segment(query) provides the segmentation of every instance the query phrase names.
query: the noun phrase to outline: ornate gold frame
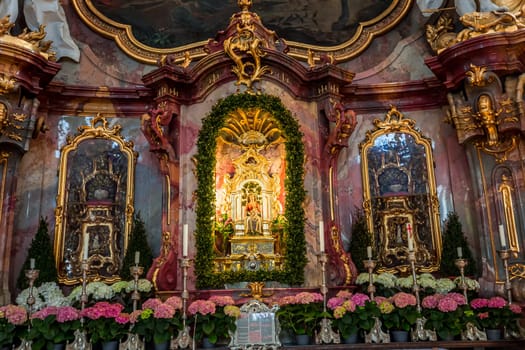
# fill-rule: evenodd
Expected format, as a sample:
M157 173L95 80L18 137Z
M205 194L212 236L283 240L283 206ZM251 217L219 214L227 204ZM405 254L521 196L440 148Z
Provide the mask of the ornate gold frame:
M65 237L73 232L66 232L67 228L68 212L68 177L69 167L68 160L71 153L79 148L83 142L95 139L107 140L118 145L120 152L125 155L127 171L123 193L124 197L120 202L125 202L125 221L122 225L123 231L123 240L122 255L126 249L133 222L134 204L134 177L137 154L133 149L133 142L124 140L120 133L122 128L119 124L109 128L106 119L100 113L91 120L91 126L79 126L77 135L73 137L69 134L66 145L61 148L57 201L57 206L55 210L55 231L54 250L59 282L70 285L80 282L80 274L75 274L71 277L64 273L61 267L65 257ZM86 212L93 215L90 222L82 223L82 229L96 225L108 227L109 237L114 238L113 225L100 221L98 215L105 210L104 204L96 205L88 206ZM104 280L108 282L113 282L120 279L117 271L110 276L103 276L95 272L89 274L89 280ZM107 249L111 257L115 256L114 242L109 242ZM94 265L108 263L108 258L102 256L94 261ZM79 238L79 245L84 251L84 242ZM78 269L79 259L74 266ZM121 262L116 262L117 267ZM91 261L91 254L88 261ZM75 252L77 257L79 252Z
M182 63L189 58L193 60L197 60L207 55L204 48L208 41L202 41L178 47L167 49L154 48L143 44L134 37L131 26L113 21L105 16L96 9L91 0L72 0L73 5L81 19L93 30L114 40L123 51L134 59L147 64L157 64L164 55L171 54L176 58L176 63ZM392 0L391 4L383 13L369 21L361 22L353 37L340 45L325 47L290 41L286 42L289 48L288 55L307 62L313 51L329 55L339 62L346 61L359 55L365 50L375 37L385 33L399 23L412 6L414 0Z
M398 266L385 268L381 263L382 259L387 252L379 248L374 229L374 215L383 215L385 220L381 219L382 224L386 229L387 221L393 219L414 226L412 215L413 210L407 208L406 203L407 195L401 194L392 194L388 200L392 202L392 209L379 214L374 211L372 202L371 185L369 175L369 167L368 152L378 137L392 133L405 133L413 137L417 145L422 145L425 150L427 184L426 195L428 199L428 212L432 247L426 247L415 242L416 260L417 271L426 272L438 271L440 265L442 248L441 239L439 210L434 171L434 162L432 152L431 140L414 128L415 124L414 120L404 118L402 113L392 106L383 121L376 118L373 122L375 129L367 132L365 139L360 145L362 165L361 167L363 184L364 210L367 220L369 231L372 235L374 243L377 249L379 262L378 267L378 272L407 272L409 268L408 261ZM404 249L403 253L407 253L408 249Z

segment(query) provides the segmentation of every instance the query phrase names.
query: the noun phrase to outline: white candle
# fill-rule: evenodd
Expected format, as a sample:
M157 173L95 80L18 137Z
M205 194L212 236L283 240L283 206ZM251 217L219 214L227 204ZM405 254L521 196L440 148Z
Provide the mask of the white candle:
M35 260L34 258L30 258L30 268L32 271L35 267Z
M89 234L85 233L83 237L83 260L87 260L88 258L88 252L89 238Z
M457 247L457 254L459 259L463 258L462 257L462 247Z
M414 249L414 243L413 239L412 228L409 222L408 224L407 222L406 227L407 231L407 235L408 247L409 251L413 251Z
M506 248L507 242L506 244L506 239L504 229L503 223L499 225L499 229L500 243L502 248Z
M367 257L370 259L372 259L372 248L371 246L367 246Z
M183 257L187 257L188 255L188 224L184 224L183 227Z
M324 223L325 222L321 221L319 223L319 232L320 248L320 252L323 253L324 253L325 249L324 234Z
M136 265L138 265L140 260L140 252L138 251L135 252L135 257L134 261Z

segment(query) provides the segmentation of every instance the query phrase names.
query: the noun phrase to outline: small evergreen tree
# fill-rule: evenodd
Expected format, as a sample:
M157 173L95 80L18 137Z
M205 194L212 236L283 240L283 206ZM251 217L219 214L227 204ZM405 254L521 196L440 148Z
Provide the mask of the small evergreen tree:
M455 260L458 258L457 251L458 246L462 248L463 258L467 260L468 264L465 268L465 275L470 276L477 276L477 268L476 263L473 258L472 253L467 240L462 230L462 226L458 216L455 212L450 212L445 220L444 227L442 247L442 252L440 268L440 273L444 276L457 276L461 274L458 268L455 264Z
M140 213L134 216L132 228L127 247L125 256L123 260L123 264L120 275L123 280L130 280L133 278L130 271L130 267L135 265L135 252L140 252L139 266L144 267L144 274L140 277L144 277L152 264L153 260L153 255L152 250L148 242L144 221L140 218Z
M353 215L353 221L351 230L352 234L349 250L353 261L356 266L357 270L361 272L366 270L362 261L368 259L367 254L367 247L372 245L372 238L367 226L367 222L366 218L362 209L357 208Z
M30 245L26 259L23 265L17 280L17 287L21 290L28 288L29 284L24 272L30 268L30 259L34 259L35 263L35 269L39 270L39 277L34 281L34 286L39 286L43 283L48 282L57 282L57 273L51 240L49 236L47 218L40 217L38 230Z

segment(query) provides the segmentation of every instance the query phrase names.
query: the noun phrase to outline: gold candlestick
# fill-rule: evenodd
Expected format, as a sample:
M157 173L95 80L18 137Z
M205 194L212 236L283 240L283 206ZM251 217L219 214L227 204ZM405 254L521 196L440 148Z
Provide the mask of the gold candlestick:
M373 300L376 289L373 279L373 272L376 266L377 261L370 258L367 259L369 260L363 260L364 267L367 269L369 277L369 282L367 290L370 296L370 299Z
M419 314L421 312L420 293L420 288L417 279L415 263L416 259L415 252L416 251L410 250L408 255L408 259L410 263L412 272L413 283L413 287L412 288L416 297L417 306L417 310Z
M463 291L464 296L466 300L468 304L467 288L468 290L467 285L465 281L465 276L464 272L465 268L468 264L468 263L467 259L459 258L455 260L455 264L458 268L460 271L460 282L459 286Z
M138 290L138 282L139 278L143 273L143 266L138 266L137 262L136 265L130 267L130 272L133 277L133 284L134 288L131 296L133 303L133 311L136 311L138 302L140 299L140 293ZM120 349L125 350L143 350L146 348L144 343L137 334L131 331L132 325L130 325L130 329L128 333L126 341L121 344Z
M510 255L512 251L507 249L501 249L503 250L498 250L498 253L503 262L505 277L505 282L504 286L507 294L508 304L512 303L512 299L511 284L508 269L508 260L510 259Z
M187 320L186 312L187 306L187 302L189 298L189 292L187 289L187 278L188 270L191 265L191 260L184 256L181 260L181 265L183 272L183 290L181 294L182 304L182 319L183 327L179 332L176 338L171 341L170 349L174 349L181 348L181 349L188 348L193 341L193 340L190 334L190 327L186 324Z
M70 347L74 350L91 350L91 343L88 342L87 337L86 331L84 329L84 319L82 316L80 319L81 327L75 331L75 338ZM84 309L88 301L87 288L88 272L90 268L88 259L83 259L81 263L82 277L82 286L80 298L81 306L81 310L85 310Z
M340 344L340 338L339 334L333 331L331 324L332 321L324 317L320 323L320 331L317 333L316 331L315 342L316 344L327 343L333 343ZM326 300L328 289L326 283L326 264L328 260L328 255L324 252L318 253L318 259L321 265L321 271L322 281L320 291L323 296L323 313L326 314Z

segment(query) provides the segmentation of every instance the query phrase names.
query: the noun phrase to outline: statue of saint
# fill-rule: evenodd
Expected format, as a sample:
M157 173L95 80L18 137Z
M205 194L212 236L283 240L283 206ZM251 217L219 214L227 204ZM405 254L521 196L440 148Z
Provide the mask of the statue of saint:
M498 142L497 116L499 115L499 112L494 110L492 100L490 96L486 94L481 94L478 99L478 112L477 114L480 121L486 132L487 139L489 146L495 146Z
M247 201L245 208L245 234L262 234L262 220L260 203L258 202L257 197L255 193L249 193Z

